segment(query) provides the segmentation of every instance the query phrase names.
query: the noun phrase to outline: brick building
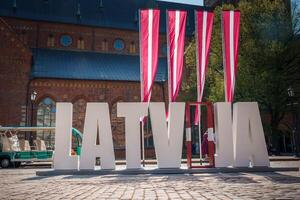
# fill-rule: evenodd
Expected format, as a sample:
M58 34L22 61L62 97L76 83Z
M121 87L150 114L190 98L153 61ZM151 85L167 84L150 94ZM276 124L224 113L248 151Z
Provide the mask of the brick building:
M110 107L114 145L116 149L124 152L124 120L116 117L116 103L122 101L140 101L140 90L138 16L138 8L144 8L155 7L161 9L160 46L158 72L153 90L151 101L166 101L168 96L166 84L167 76L167 68L165 26L165 9L183 9L189 11L189 18L187 24L187 35L191 35L193 31L193 10L195 6L183 5L147 0L137 0L133 1L123 0L92 0L88 1L32 0L25 1L3 0L0 5L0 125L5 126L11 125L16 126L55 126L55 102L72 102L74 111L73 126L83 132L86 102L108 102ZM41 132L36 135L45 140L48 145L53 144L53 134L46 132ZM146 134L146 146L151 147L153 143L150 134ZM31 95L36 93L36 98L31 100Z

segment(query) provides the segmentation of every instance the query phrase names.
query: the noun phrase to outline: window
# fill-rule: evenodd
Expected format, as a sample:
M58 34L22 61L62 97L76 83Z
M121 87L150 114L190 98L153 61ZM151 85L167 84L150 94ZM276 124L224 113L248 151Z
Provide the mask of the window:
M60 44L65 47L69 47L72 43L73 41L71 36L69 35L62 35L60 38Z
M47 42L47 46L50 47L54 47L55 45L55 39L53 35L51 33L48 37Z
M77 100L73 103L73 127L77 129L82 132L83 132L84 123L86 108L87 101L85 99L81 98Z
M47 97L48 98L43 99L38 105L37 114L37 126L47 127L51 126L55 126L55 119L56 107L55 103L52 99ZM54 131L37 131L37 139L40 139L45 141L46 147L53 149L54 147Z
M125 147L125 122L124 118L121 118L117 117L117 103L119 102L123 102L122 100L118 100L120 101L114 103L111 108L111 122L113 138L114 146L115 149L124 149Z
M108 51L108 43L106 39L102 41L102 51Z
M131 42L130 45L130 50L129 48L130 53L136 53L136 47L134 42Z
M118 51L122 51L125 47L124 41L121 39L116 39L114 42L114 49Z
M84 49L85 47L84 41L82 37L80 37L77 42L77 48L80 49Z

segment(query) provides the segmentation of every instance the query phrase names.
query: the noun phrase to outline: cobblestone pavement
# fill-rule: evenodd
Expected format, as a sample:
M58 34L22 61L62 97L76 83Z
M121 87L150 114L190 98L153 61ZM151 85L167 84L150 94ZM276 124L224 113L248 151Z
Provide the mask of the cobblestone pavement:
M40 177L35 175L36 169L12 169L8 170L0 169L0 199L49 199L53 200L58 199L300 199L300 176L299 172L272 173L240 174L210 174L188 175L150 175L126 176L122 175L100 176L68 176Z

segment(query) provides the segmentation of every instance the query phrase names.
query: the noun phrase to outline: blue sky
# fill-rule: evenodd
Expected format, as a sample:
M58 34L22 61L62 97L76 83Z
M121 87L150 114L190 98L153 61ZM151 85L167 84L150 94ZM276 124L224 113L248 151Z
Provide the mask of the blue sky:
M293 21L294 19L293 23L295 24L295 33L300 33L300 0L291 0L292 13Z
M159 1L165 1L169 2L180 3L194 5L203 6L203 0L156 0Z

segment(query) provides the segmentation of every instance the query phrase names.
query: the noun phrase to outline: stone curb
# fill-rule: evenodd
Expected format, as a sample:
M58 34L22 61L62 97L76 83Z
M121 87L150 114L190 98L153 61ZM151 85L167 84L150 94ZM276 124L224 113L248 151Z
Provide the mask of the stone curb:
M281 167L277 168L267 167L255 167L251 168L243 167L238 168L212 168L190 169L153 169L149 170L145 169L136 169L114 170L79 170L81 171L75 170L55 170L51 169L51 170L36 171L36 176L48 176L71 175L131 175L152 174L152 175L159 174L190 174L213 173L245 173L268 172L272 172L295 171L299 171L299 168L295 167Z

